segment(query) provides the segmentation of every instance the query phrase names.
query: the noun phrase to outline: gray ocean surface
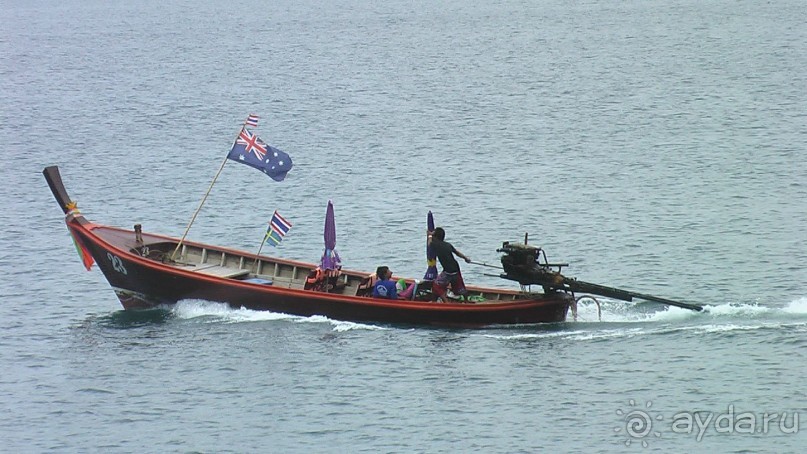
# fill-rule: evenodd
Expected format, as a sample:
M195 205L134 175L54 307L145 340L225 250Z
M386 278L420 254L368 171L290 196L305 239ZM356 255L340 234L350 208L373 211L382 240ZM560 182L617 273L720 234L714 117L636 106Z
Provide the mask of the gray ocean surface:
M0 2L0 200L0 452L536 453L541 452L803 452L807 442L807 10L803 1L692 0L602 1L511 0L275 2L4 0ZM554 325L465 330L368 325L232 309L204 301L183 301L172 309L125 313L99 270L84 271L41 170L59 164L69 193L89 220L181 236L249 112L261 115L258 135L294 158L294 170L280 183L233 161L225 167L188 236L192 239L256 251L271 213L277 208L294 226L273 254L311 262L320 258L325 207L330 198L336 207L337 248L347 268L372 270L384 263L403 276L420 277L425 270L424 230L429 209L457 248L478 262L497 263L501 241L521 241L525 233L555 261L569 262L568 276L706 306L701 314L639 301L628 303L601 298L602 322L592 301L582 302L579 320ZM513 288L488 268L463 264L466 283Z

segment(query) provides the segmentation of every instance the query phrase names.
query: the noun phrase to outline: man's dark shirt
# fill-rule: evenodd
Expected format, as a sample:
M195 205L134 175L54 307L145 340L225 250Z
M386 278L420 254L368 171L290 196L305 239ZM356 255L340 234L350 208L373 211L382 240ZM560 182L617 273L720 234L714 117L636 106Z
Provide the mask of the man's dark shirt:
M455 273L460 271L459 265L454 256L455 249L452 244L444 241L432 240L431 246L435 254L439 260L443 268L443 271L447 273Z

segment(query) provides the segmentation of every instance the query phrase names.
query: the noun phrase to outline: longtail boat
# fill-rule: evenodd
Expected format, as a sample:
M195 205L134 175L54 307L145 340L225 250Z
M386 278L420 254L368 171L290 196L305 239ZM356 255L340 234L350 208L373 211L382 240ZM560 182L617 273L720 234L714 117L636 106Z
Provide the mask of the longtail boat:
M326 276L327 285L311 285L311 276L315 275L317 264L277 258L145 232L137 224L130 230L91 222L81 214L65 189L58 166L44 168L43 173L57 202L65 215L65 221L88 270L96 263L126 310L146 309L175 304L181 300L196 299L225 303L231 307L270 311L301 316L321 315L335 320L391 324L468 327L563 322L576 301L572 290L561 284L541 283L543 292L530 292L524 282L519 290L467 286L470 298L437 303L425 281L410 299L380 299L369 296L366 286L367 272L344 270L335 275ZM511 269L503 277L520 282L524 277ZM408 279L407 284L414 284L416 280Z

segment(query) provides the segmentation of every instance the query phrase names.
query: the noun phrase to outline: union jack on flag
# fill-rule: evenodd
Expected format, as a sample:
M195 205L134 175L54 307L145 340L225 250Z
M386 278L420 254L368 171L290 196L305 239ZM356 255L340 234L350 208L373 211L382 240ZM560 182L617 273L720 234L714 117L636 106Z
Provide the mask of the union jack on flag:
M261 171L276 181L282 181L293 166L292 158L286 153L263 142L260 138L243 127L240 132L227 156L228 159L253 167Z
M275 210L266 233L266 240L273 246L277 246L285 235L290 229L293 226Z
M258 115L254 114L250 114L247 119L244 126L257 127L259 118Z
M237 144L244 145L247 153L253 152L258 159L263 160L266 153L266 146L257 136L242 128L241 132L236 142Z

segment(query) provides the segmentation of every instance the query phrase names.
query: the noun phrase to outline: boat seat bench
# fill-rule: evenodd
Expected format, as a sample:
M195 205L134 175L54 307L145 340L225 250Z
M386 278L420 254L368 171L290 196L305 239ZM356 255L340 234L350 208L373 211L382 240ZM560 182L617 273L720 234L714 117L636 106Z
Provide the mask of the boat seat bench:
M192 271L194 272L216 276L226 278L235 278L245 276L251 272L247 269L237 269L225 267L217 265L209 265L207 266L198 267Z

